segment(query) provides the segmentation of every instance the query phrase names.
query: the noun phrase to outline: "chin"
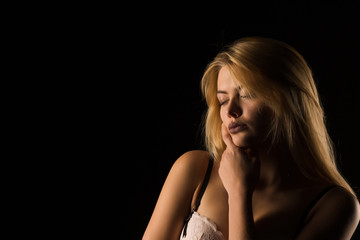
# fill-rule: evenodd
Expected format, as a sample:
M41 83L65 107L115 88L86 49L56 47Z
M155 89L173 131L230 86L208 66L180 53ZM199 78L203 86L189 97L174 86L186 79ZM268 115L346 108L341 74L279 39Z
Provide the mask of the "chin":
M253 147L257 145L255 139L250 137L251 136L238 136L234 135L233 137L232 135L233 142L237 147L242 148Z
M237 137L233 137L233 142L236 146L241 148L245 147L249 147L247 146L251 145L247 139Z

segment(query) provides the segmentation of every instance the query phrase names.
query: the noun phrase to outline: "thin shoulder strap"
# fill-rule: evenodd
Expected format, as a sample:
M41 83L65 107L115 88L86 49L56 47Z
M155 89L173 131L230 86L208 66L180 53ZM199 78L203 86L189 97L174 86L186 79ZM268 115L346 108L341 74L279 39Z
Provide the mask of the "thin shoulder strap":
M195 205L193 209L185 221L183 231L183 237L185 237L187 233L187 227L188 223L192 216L195 211L197 211L197 210L200 205L201 200L204 193L206 189L211 173L213 165L213 160L210 156L208 166L203 182L199 193L197 197Z
M200 205L201 200L204 193L206 189L211 173L213 165L213 160L210 156L208 167L205 175L204 180L201 187L200 191L197 197L195 205L193 211L197 211L197 210Z
M307 216L310 212L312 209L323 196L327 193L334 188L339 187L336 185L333 185L329 186L323 189L310 203L307 207L305 211L303 217L304 222Z
M332 185L325 188L321 191L320 192L310 203L306 208L302 216L300 224L298 228L297 234L299 233L304 226L305 225L305 221L308 215L313 208L324 195L334 188L339 187L338 185Z

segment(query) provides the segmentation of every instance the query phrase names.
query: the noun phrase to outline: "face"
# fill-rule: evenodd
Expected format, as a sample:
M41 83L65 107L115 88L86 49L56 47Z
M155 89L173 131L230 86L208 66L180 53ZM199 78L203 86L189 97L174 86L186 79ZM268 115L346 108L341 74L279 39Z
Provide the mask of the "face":
M263 144L269 129L271 110L261 101L255 96L249 95L233 77L230 73L229 68L225 66L221 68L218 76L217 91L217 96L220 106L220 116L223 123L227 128L232 138L235 145L239 147L258 147Z

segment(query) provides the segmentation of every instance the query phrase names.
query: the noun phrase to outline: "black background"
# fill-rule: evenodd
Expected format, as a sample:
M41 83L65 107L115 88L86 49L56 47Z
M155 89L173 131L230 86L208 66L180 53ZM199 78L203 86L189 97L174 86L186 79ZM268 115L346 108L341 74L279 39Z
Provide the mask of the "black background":
M241 37L258 36L275 38L291 45L301 53L312 68L327 118L328 130L336 146L339 169L357 192L360 186L358 149L359 141L359 64L360 48L359 43L360 9L354 1L328 1L324 4L313 1L255 1L245 5L239 1L236 5L224 2L202 5L142 3L138 2L121 6L109 6L85 5L69 7L65 12L60 11L54 21L37 28L29 24L31 31L26 37L34 43L25 45L24 52L29 51L27 61L33 64L26 73L46 80L41 82L34 80L25 82L21 87L24 92L28 92L28 85L32 87L31 97L21 102L22 112L17 126L23 137L19 139L27 146L20 151L28 159L22 165L15 161L11 180L18 186L13 189L13 204L17 210L13 221L32 222L34 216L40 216L41 220L54 235L73 236L111 236L122 239L140 239L149 220L162 186L173 163L184 152L195 149L203 149L201 122L206 107L200 91L200 81L206 66L224 46ZM39 18L40 24L46 22L48 18ZM40 57L39 64L30 56ZM43 229L38 224L32 231ZM25 219L17 217L27 212Z
M125 177L118 184L113 184L115 191L119 191L128 202L126 206L119 202L119 208L126 213L125 225L129 233L129 239L140 239L146 227L167 174L175 160L184 152L194 149L203 149L201 130L201 122L205 108L205 104L201 96L199 84L203 72L206 66L223 46L241 37L252 36L272 37L287 42L298 50L305 58L312 68L327 118L328 129L336 147L340 171L356 190L360 187L358 168L359 101L358 97L359 85L359 65L360 44L358 8L353 4L343 2L337 3L316 4L308 2L293 4L276 3L260 6L238 8L239 11L225 14L233 5L219 6L218 11L196 17L196 11L187 10L176 13L166 10L164 14L156 14L146 17L130 26L124 34L128 46L119 46L122 50L127 51L124 68L120 67L121 75L119 88L115 90L123 98L113 111L119 112L125 123L119 123L119 128L125 133L118 138L125 141L119 144L119 158L114 158L122 167L115 172ZM127 192L122 190L124 186L128 187Z
M131 205L128 221L130 228L129 234L135 239L141 237L152 212L163 183L172 164L182 153L194 149L203 149L200 123L205 109L205 104L201 96L199 84L203 72L206 66L223 46L241 37L252 36L272 37L286 42L293 46L305 57L312 69L326 114L329 132L336 146L339 168L345 177L356 190L360 185L358 167L359 101L358 97L359 85L359 76L358 71L360 48L358 8L348 3L338 3L316 4L303 2L298 4L286 5L269 4L268 6L241 9L237 14L223 17L215 13L205 19L200 17L197 21L187 21L186 12L182 16L159 18L155 20L139 22L133 29L135 33L132 47L135 55L131 57L136 70L121 79L126 82L131 81L125 100L129 112L123 114L130 124L127 135L131 139L124 139L132 150L122 161L129 161L131 166L124 172L131 173L122 184L128 185L131 180L130 191L125 195ZM219 7L219 12L224 12Z

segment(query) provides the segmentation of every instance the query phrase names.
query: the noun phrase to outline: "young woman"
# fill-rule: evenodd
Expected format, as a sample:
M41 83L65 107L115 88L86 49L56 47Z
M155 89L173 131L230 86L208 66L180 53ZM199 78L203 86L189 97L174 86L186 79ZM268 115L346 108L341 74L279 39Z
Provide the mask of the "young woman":
M300 240L323 239L350 239L359 221L360 215L359 203L353 190L340 174L336 167L332 144L324 124L324 114L310 69L301 55L289 45L276 40L264 38L245 38L239 40L217 55L207 68L202 79L202 91L208 106L204 129L207 151L191 151L186 153L175 162L167 178L143 238L144 240L199 239L213 240L218 239L242 240L249 239L296 239Z

